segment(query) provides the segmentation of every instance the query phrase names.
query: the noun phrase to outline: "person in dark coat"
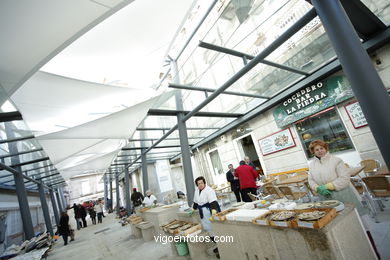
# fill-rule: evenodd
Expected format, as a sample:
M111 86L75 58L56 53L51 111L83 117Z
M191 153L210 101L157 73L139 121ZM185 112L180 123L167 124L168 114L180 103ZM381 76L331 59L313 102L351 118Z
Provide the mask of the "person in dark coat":
M65 247L68 243L68 236L70 235L69 220L69 216L68 216L66 211L65 211L61 213L61 216L59 224L59 228L58 230L60 235L63 237Z
M79 208L81 217L83 224L83 228L86 228L87 227L87 223L86 219L87 213L86 208L80 204L79 203Z
M228 166L229 170L226 174L226 178L229 183L230 181L231 189L234 193L236 197L237 202L241 202L240 189L240 184L238 178L234 176L235 170L232 164L229 164Z
M78 230L80 230L81 226L81 213L79 208L78 205L77 206L75 202L71 208L73 208L74 212L74 217L76 221L77 229Z
M131 200L133 204L134 207L140 206L141 205L143 200L144 200L144 195L143 197L142 193L138 192L136 188L133 188L133 192L131 196Z
M89 214L91 218L93 224L96 225L96 215L95 206L91 205L93 206L90 206L88 210L89 212Z

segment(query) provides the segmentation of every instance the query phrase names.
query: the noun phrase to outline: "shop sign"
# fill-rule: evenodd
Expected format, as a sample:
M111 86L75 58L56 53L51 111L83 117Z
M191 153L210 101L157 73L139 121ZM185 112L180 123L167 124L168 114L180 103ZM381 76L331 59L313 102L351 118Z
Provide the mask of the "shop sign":
M280 151L296 146L295 140L293 139L290 128L283 130L272 134L261 139L259 139L259 143L262 154L265 155L271 154Z
M309 86L303 88L286 99L274 109L273 114L277 125L281 128L294 122L316 113L326 108L330 107L354 96L347 79L343 76L335 76Z
M352 103L350 103L344 106L345 109L355 129L366 126L368 124L360 106L360 104L356 101Z

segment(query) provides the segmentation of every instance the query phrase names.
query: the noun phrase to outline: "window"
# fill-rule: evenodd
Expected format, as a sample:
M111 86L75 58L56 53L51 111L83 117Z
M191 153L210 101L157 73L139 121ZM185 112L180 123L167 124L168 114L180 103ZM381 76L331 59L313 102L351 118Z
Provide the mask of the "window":
M296 123L298 133L301 140L304 145L306 154L309 158L313 157L308 148L310 144L313 140L320 139L327 143L329 146L329 152L331 153L353 149L353 146L349 137L348 136L339 116L334 108L332 108L325 112L321 112Z
M90 187L89 180L85 180L81 182L81 190L82 196L87 195L91 193L90 191Z
M219 155L218 150L216 150L209 153L209 154L211 161L213 169L215 175L222 174L223 172L221 161Z

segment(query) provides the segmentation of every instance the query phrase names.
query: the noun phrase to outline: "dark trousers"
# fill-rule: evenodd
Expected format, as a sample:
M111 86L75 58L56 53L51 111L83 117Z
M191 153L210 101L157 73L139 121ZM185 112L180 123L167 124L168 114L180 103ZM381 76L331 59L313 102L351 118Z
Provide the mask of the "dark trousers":
M238 189L234 190L233 191L236 197L236 201L239 202L241 202L240 190Z
M87 222L85 217L82 217L83 226L84 228L87 227Z
M96 215L95 217L91 217L92 221L93 224L96 225Z
M246 202L252 202L252 200L248 195L248 193L252 193L252 194L256 195L257 191L257 189L255 188L246 188L241 190L240 190L242 198L243 201Z
M64 245L67 245L68 243L68 235L62 235L64 241Z
M98 223L102 223L102 218L103 214L104 213L101 212L97 213L98 221Z

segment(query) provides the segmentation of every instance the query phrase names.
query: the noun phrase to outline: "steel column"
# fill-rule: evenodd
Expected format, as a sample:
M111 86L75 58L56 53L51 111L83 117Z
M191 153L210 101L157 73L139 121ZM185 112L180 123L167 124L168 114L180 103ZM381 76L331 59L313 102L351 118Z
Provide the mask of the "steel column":
M113 188L111 174L109 177L109 182L110 198L110 202L109 209L111 213L113 209Z
M23 230L25 235L25 239L31 239L35 234L32 221L30 210L28 202L27 193L25 186L21 167L18 166L14 168L17 172L13 172L17 196L18 198L19 208L21 215L23 226ZM7 138L15 138L12 128L12 123L8 122L4 123ZM18 152L16 144L14 142L8 143L9 151L12 154ZM19 164L19 156L11 158L11 164Z
M390 118L387 114L390 109L390 98L386 90L367 53L364 49L355 30L343 8L338 0L330 0L326 1L312 0L312 3L316 10L319 16L338 57L344 72L351 84L352 89L360 105L370 127L372 133L380 150L386 164L390 167Z
M119 174L115 173L115 178L116 194L116 206L117 214L119 214L120 203L119 188L119 182L118 175Z
M53 190L51 189L49 190L51 202L52 206L55 219L55 221L58 228L59 222L59 215L55 199Z
M125 169L125 195L126 205L126 209L129 216L131 213L131 208L130 195L129 174L129 170L127 166Z
M48 232L53 236L54 234L50 218L50 216L46 199L46 197L43 184L41 183L38 184L38 189L40 197L41 205L45 221L46 227Z
M67 209L67 205L65 197L63 191L63 187L60 187L59 189L61 201L64 209L65 210Z
M57 187L57 191L55 193L57 201L58 207L61 214L64 210L63 206L62 208L62 204L61 202L59 192Z
M108 209L107 205L108 189L107 178L108 174L107 173L103 176L104 180L104 207L107 211Z
M146 154L147 150L145 149L141 149L141 160L142 166L141 164L142 172L143 187L144 195L149 188L148 177L147 162L147 158ZM140 138L143 139L145 139L145 132L141 132L140 134ZM143 141L141 141L141 147L145 147L145 142Z
M193 174L191 160L191 155L187 132L186 125L185 121L183 119L185 115L184 113L178 113L177 116L178 127L181 149L182 165L183 169L186 188L186 194L188 201L188 205L191 207L193 203L194 194L195 190ZM176 107L177 110L182 110L183 106L181 90L179 90L175 93ZM171 61L171 66L175 83L180 83L177 65L176 61Z

